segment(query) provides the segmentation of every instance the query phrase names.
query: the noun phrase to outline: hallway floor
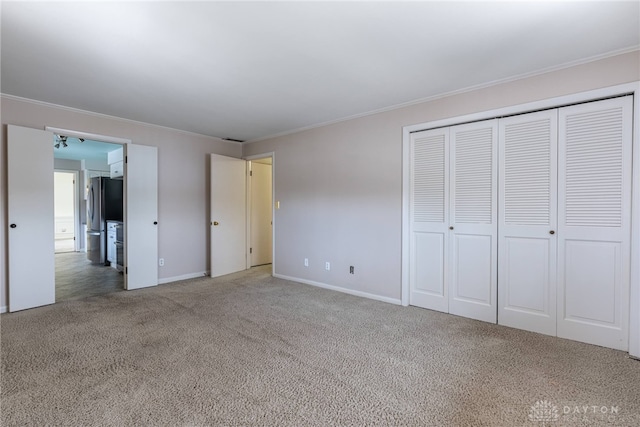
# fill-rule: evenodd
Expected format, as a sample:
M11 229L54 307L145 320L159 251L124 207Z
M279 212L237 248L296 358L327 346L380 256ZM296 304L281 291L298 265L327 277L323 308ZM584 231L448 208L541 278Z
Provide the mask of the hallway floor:
M101 265L94 265L90 263L84 252L55 253L56 285L56 302L72 299L79 299L124 290L124 279L123 275L113 268Z

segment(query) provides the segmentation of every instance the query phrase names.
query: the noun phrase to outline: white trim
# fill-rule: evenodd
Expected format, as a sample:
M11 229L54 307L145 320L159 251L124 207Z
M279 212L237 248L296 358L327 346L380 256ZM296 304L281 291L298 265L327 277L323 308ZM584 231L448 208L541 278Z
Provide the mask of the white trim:
M164 278L158 280L158 284L165 284L174 282L179 281L191 279L207 277L209 276L209 272L205 271L200 272L192 273L191 273L183 275Z
M631 219L631 256L630 289L629 326L629 354L634 357L640 358L640 81L633 84L634 90L633 118L632 165L632 196Z
M398 299L381 296L361 291L353 290L345 288L314 281L298 278L277 274L275 274L274 277L285 280L292 281L334 291L340 292L356 296L379 301L396 305L401 305L401 301Z
M271 275L275 277L276 263L276 226L275 203L275 152L270 152L242 157L247 161L251 161L270 157L272 162L271 164L272 180L272 204L272 263L271 261L272 268ZM250 229L250 211L247 214L247 230ZM250 195L248 190L247 193L247 206L250 206ZM250 236L249 230L247 240L248 240L247 247L250 247Z
M622 49L591 57L569 62L563 64L545 68L535 71L521 74L480 84L435 95L416 99L406 102L374 110L303 127L245 141L246 144L267 140L301 132L377 114L400 109L449 97L496 86L561 70L633 52L640 50L640 46L635 46Z
M640 81L624 84L567 95L460 116L406 126L403 127L402 218L402 260L401 301L409 304L409 247L410 237L408 231L409 199L409 149L410 133L418 131L464 123L501 117L568 105L628 94L634 94L633 132L632 205L631 225L632 231L630 290L629 347L629 354L636 357L640 357L640 183L640 107Z
M8 313L7 312L7 306L1 306L0 309L0 314Z
M628 94L633 94L637 88L637 83L629 83L583 92L551 98L533 102L506 107L475 113L407 126L402 127L410 133L419 131L477 121L490 119L537 111L543 109L554 108L601 99Z
M409 225L410 219L410 155L410 133L406 128L403 128L402 147L402 211L402 232L401 255L401 300L403 306L409 306L409 297L410 239Z
M114 143L123 145L131 143L131 140L123 138L103 135L85 132L71 130L58 128L50 126L45 126L45 130L58 134L79 138L89 139L91 140L103 142Z
M251 187L252 163L245 159L245 241L245 250L246 254L245 261L245 271L251 268L252 261L251 236L251 224L252 194Z

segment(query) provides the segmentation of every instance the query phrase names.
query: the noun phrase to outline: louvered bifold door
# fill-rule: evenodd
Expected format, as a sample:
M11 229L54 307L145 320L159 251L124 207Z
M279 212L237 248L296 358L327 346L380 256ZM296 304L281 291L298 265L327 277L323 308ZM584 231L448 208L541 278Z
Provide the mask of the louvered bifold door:
M558 110L545 111L515 116L499 120L499 158L500 172L499 176L498 275L498 324L555 336L556 332L557 184L557 120Z
M494 323L497 321L497 120L486 121L451 127L450 134L451 178L450 191L451 203L449 223L449 313Z
M558 265L558 336L627 351L628 344L629 300L632 137L632 97L628 96L559 109L559 216L558 239L559 260Z
M447 236L449 193L449 156L448 151L449 129L445 128L414 133L411 135L410 190L410 305L441 311L448 312L447 286L447 271L446 256L448 243Z

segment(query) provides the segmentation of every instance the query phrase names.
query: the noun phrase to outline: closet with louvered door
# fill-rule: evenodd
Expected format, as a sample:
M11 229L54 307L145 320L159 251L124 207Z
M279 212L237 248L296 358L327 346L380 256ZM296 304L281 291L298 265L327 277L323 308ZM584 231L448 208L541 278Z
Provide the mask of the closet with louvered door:
M451 167L449 237L449 313L489 322L496 323L497 291L497 119L450 127L450 161Z
M410 215L409 223L410 245L409 299L411 305L443 312L448 312L447 260L445 256L448 252L449 190L449 128L441 128L411 134L410 145L410 189L409 193Z
M628 96L499 119L499 189L498 324L623 350L628 349L631 195L632 97Z
M475 123L412 133L410 143L410 258L409 279L410 287L409 304L495 323L496 319L497 247L497 120L489 120Z
M556 335L557 218L557 109L499 119L499 153L500 175L499 183L498 270L498 322L503 325L550 335Z
M558 267L557 336L623 350L628 349L631 216L632 154L632 95L607 100L583 104L559 109L558 173L559 181Z
M409 244L409 304L517 328L623 350L628 348L631 226L632 144L632 95L502 118L412 133L410 139Z

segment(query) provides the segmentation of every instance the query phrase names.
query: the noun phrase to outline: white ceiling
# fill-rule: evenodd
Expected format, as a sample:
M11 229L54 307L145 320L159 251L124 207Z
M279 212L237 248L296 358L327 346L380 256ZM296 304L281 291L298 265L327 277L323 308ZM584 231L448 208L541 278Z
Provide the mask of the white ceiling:
M455 91L637 48L640 44L640 2L592 2L127 2L1 2L1 89L3 93L224 138L255 140Z

